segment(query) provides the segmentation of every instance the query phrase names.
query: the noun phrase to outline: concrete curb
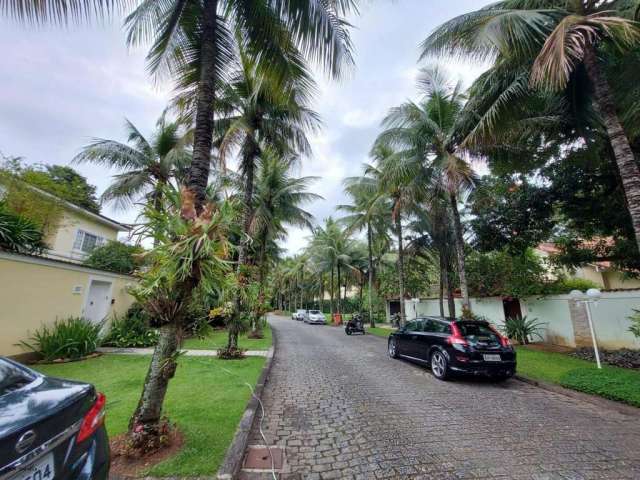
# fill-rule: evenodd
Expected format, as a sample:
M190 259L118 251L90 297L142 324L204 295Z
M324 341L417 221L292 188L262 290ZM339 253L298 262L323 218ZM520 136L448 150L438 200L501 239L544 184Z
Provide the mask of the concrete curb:
M272 345L267 354L265 364L254 388L254 396L251 397L246 407L233 439L227 450L222 464L218 470L216 478L220 480L231 480L237 477L241 469L245 451L248 444L250 432L260 406L260 402L256 399L261 397L271 369L273 365L277 343L275 332L272 331Z
M548 391L566 396L571 398L614 410L622 414L636 416L640 415L640 410L639 408L616 401L566 388L558 385L536 380L521 376L516 374L513 379L529 384Z

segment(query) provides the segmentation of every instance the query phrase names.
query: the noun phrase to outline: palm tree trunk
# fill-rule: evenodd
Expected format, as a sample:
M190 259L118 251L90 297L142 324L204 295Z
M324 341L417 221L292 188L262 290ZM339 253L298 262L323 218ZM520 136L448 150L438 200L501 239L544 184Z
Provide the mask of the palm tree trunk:
M371 226L369 222L367 224L367 235L368 257L368 305L370 324L371 328L375 327L375 321L373 315L373 303L372 299L373 291L373 264L372 241L372 235Z
M402 228L400 214L398 214L395 219L398 245L398 261L397 266L398 270L399 290L400 316L400 325L404 327L406 320L405 314L404 295L404 253L403 249Z
M175 359L175 354L178 348L178 328L175 321L161 326L158 342L155 348L147 374L142 392L136 409L129 423L129 432L143 433L152 437L160 435L158 429L162 415L162 407L170 379L174 376L177 366ZM138 448L143 447L143 444L135 447ZM134 439L142 435L137 435Z
M462 302L463 316L471 312L466 274L465 261L464 242L461 222L458 207L457 197L456 197L455 193L450 193L450 199L454 223L455 241L457 253L458 273L462 298Z
M331 268L330 283L330 311L332 319L333 321L334 307L334 268L332 264Z
M197 89L196 114L194 132L193 155L187 178L186 186L195 194L196 210L200 211L204 202L210 168L213 130L214 122L214 105L216 74L216 66L217 8L218 0L204 0L203 5L204 10L202 20L200 76Z
M217 23L217 8L218 0L204 0L202 22L200 76L197 88L196 113L194 132L193 155L185 186L193 193L196 211L200 212L204 203L210 168L210 158L212 145L217 53L216 49ZM132 440L137 438L144 442L159 434L161 412L169 381L173 377L176 368L175 353L178 347L178 336L179 326L176 321L162 326L158 343L155 348L142 391L140 401L129 425L129 436ZM198 281L195 277L187 283L182 294L185 299L189 297L193 289L197 287ZM140 435L136 430L138 424L143 424L144 435Z
M444 265L444 256L441 254L439 254L440 273L439 290L439 308L440 316L444 318L444 303L443 299L444 295L444 288L446 281L446 269Z
M454 296L453 279L453 272L450 266L447 261L446 273L445 277L446 279L446 283L447 297L449 316L451 318L455 318L456 316L455 300Z
M251 138L243 145L242 154L242 165L241 169L244 176L244 189L243 202L244 206L243 213L243 236L238 249L238 268L245 263L248 244L250 236L250 230L253 214L253 195L254 183L255 161L258 152Z
M606 129L622 182L627 204L633 227L637 246L640 250L640 172L628 139L617 114L612 92L609 84L599 64L594 47L586 48L584 59L584 64L589 78L592 84L594 92L594 104L599 112Z
M337 313L341 315L341 272L340 265L338 262L337 267L337 283L338 287L337 306Z

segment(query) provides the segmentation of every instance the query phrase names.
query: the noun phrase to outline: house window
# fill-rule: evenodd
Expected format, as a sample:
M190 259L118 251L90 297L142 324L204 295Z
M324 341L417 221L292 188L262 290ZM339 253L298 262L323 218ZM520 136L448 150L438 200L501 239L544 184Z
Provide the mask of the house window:
M104 244L105 240L104 238L87 232L82 230L78 230L76 236L73 247L74 250L80 251L84 253L89 253L95 248Z

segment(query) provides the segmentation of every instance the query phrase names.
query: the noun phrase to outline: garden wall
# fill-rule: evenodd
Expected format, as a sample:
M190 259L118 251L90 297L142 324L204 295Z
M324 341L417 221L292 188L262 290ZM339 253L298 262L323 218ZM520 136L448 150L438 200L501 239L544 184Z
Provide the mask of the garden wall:
M136 282L133 277L92 269L69 263L37 257L0 252L0 355L8 356L22 354L26 350L16 345L44 324L51 324L58 318L62 319L71 316L87 316L96 321L111 317L113 313L123 314L135 300L127 292L127 287Z
M530 318L536 318L545 323L544 341L551 344L573 347L591 346L591 338L584 304L574 302L569 295L552 295L543 297L535 296L520 299L521 311ZM627 317L633 313L633 309L640 309L640 290L625 290L612 292L603 292L600 301L595 305L591 305L592 318L599 346L606 349L631 348L640 350L640 341L627 330L631 324ZM471 298L471 306L474 313L484 316L493 323L499 326L506 321L501 297ZM439 299L421 299L414 313L414 303L407 299L406 303L407 318L412 318L416 315L439 315ZM456 299L456 314L461 315L461 299ZM445 298L445 312L447 311Z

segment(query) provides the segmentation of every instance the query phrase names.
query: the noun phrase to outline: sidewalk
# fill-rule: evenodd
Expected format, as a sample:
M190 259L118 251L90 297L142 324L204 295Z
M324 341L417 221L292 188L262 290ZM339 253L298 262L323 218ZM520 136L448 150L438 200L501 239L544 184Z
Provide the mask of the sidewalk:
M106 354L138 355L149 355L153 354L154 348L122 348L102 347L97 349L98 352ZM201 356L206 357L217 356L217 350L197 350L193 349L191 350L180 350L187 356ZM245 351L245 356L250 356L267 357L268 353L268 350L249 350Z

